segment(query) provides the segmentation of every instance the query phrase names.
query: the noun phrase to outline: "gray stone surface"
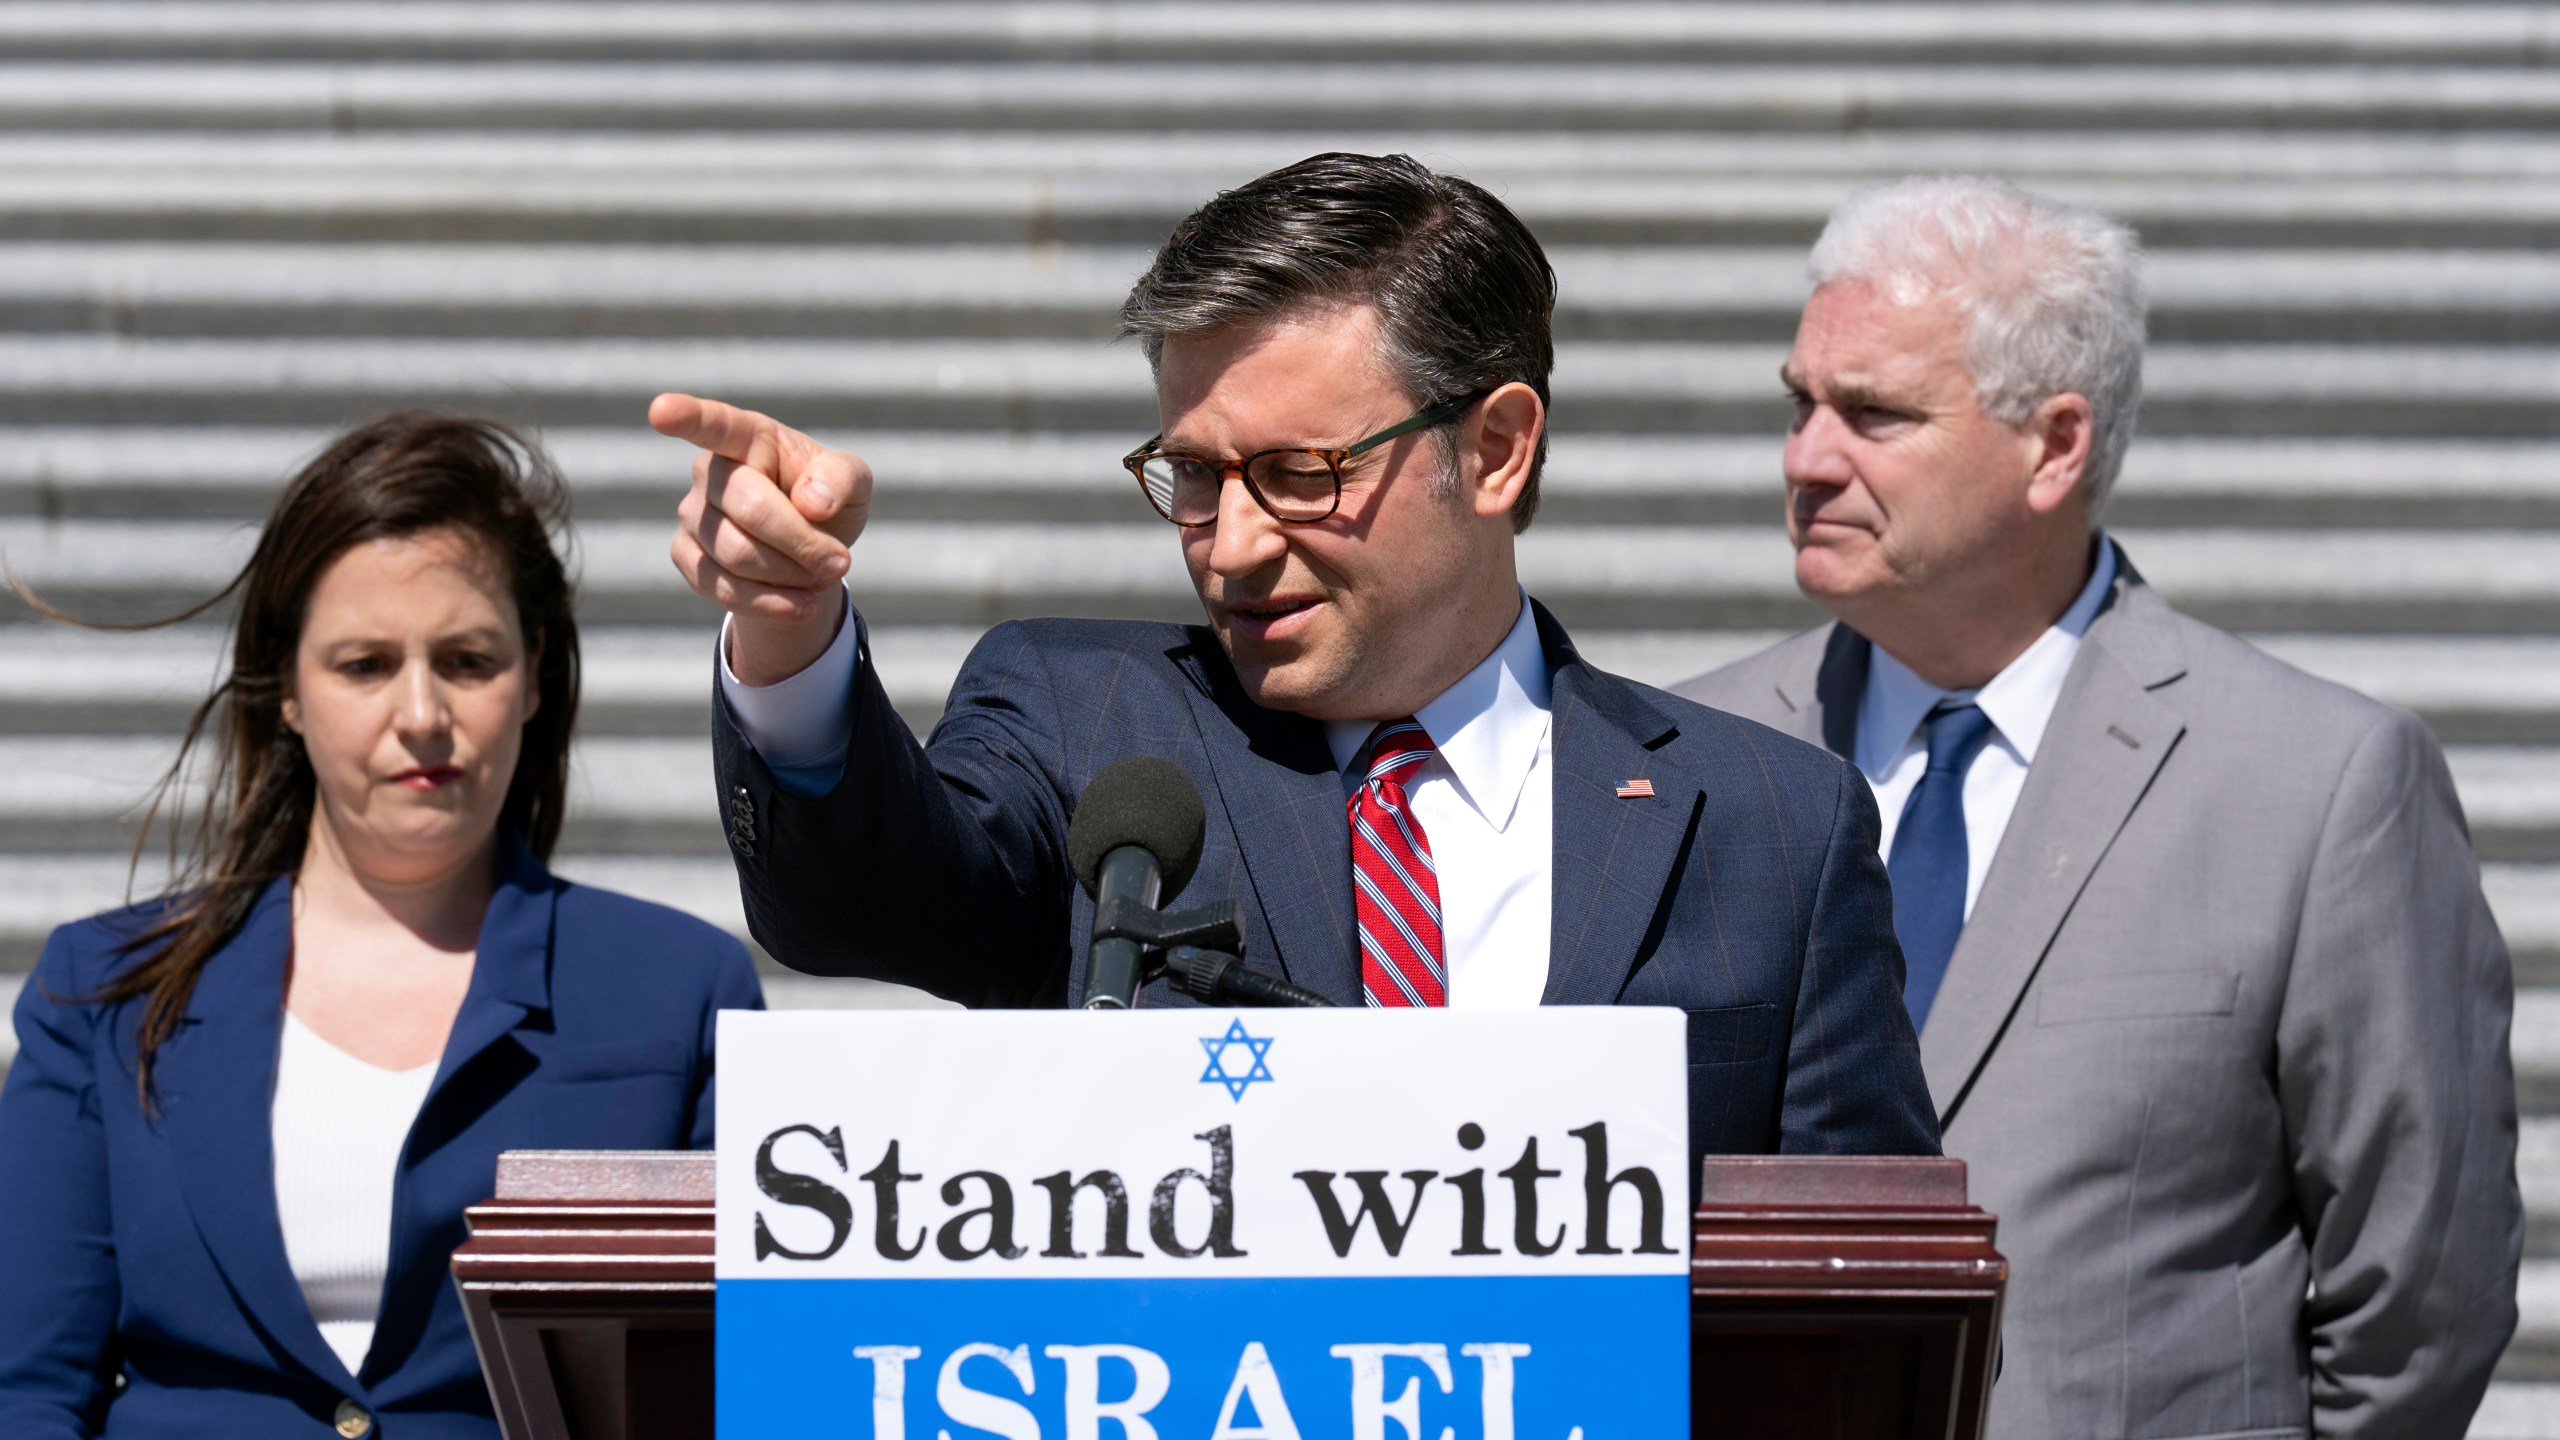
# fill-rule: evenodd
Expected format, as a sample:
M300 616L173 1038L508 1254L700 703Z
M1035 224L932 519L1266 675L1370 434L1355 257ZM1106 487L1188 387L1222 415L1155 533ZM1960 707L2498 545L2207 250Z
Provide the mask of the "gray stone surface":
M125 619L191 604L230 578L280 480L342 423L402 402L491 410L540 428L573 487L589 681L566 873L740 924L702 754L711 625L664 557L687 454L637 426L651 392L694 387L770 408L872 458L883 481L857 573L884 681L911 724L929 724L959 660L989 622L1026 613L1193 614L1170 531L1146 518L1115 461L1155 424L1142 357L1105 340L1120 287L1179 215L1222 186L1320 149L1406 150L1491 185L1549 241L1563 282L1553 463L1522 571L1602 663L1657 682L1685 677L1807 623L1778 533L1779 386L1806 241L1847 188L1904 172L1987 169L2111 209L2142 229L2156 297L2149 403L2110 521L2164 592L2297 664L2417 711L2447 743L2522 987L2516 1027L2532 1252L2522 1334L2473 1434L2560 1438L2560 265L2560 23L2548 5L1842 4L1413 3L744 5L0 0L0 559L83 613ZM133 809L221 658L214 625L122 638L44 630L0 596L0 999L51 925L126 895ZM916 1004L920 996L772 973L775 1004Z

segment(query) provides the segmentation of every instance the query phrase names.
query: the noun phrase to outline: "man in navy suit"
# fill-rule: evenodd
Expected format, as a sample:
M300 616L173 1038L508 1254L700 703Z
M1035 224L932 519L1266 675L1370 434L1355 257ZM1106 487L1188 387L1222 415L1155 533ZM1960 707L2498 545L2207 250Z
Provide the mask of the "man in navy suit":
M1042 620L1001 624L972 652L930 742L919 746L886 699L850 598L872 481L868 466L757 414L673 394L652 404L652 425L701 447L672 554L693 589L727 610L714 712L721 803L754 934L796 969L894 980L977 1006L1056 1006L1078 997L1091 910L1065 858L1068 822L1085 784L1117 759L1157 755L1188 771L1209 805L1204 857L1182 900L1240 902L1249 961L1351 1005L1651 1004L1687 1011L1692 1153L1936 1153L1935 1125L1907 1014L1874 802L1855 770L1817 747L1594 669L1516 581L1514 538L1531 521L1544 454L1555 278L1533 236L1489 193L1403 158L1325 154L1224 193L1181 224L1122 309L1156 369L1163 432L1125 460L1144 502L1173 525L1208 624ZM1158 984L1140 1003L1181 1003Z

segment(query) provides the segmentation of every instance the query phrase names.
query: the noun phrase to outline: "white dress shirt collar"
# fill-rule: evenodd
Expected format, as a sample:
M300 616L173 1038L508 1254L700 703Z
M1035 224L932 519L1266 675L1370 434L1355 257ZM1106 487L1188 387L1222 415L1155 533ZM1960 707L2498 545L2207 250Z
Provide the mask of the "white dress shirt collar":
M1934 707L1948 699L1978 704L2022 765L2032 763L2082 640L2104 601L2116 575L2115 550L2102 531L2095 538L2097 558L2088 581L2064 614L2003 670L1977 691L1951 691L1931 684L1880 647L1873 648L1857 727L1856 764L1871 777L1884 773Z
M1508 827L1547 735L1552 701L1551 679L1533 614L1524 596L1513 627L1488 657L1415 714L1467 804L1497 832ZM1369 721L1328 721L1326 738L1339 767L1346 771L1377 725Z

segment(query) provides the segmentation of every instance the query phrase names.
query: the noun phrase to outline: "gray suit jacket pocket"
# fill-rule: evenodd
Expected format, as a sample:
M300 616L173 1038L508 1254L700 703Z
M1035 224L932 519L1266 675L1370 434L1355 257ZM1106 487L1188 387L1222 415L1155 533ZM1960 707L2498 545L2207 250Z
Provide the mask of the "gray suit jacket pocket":
M2108 976L2064 982L2040 988L2036 1014L2038 1025L2058 1025L2118 1019L2228 1016L2235 1012L2240 979L2236 971L2189 970Z
M1776 1020L1776 1006L1766 1003L1686 1011L1687 1060L1691 1065L1749 1063L1765 1059L1770 1051Z

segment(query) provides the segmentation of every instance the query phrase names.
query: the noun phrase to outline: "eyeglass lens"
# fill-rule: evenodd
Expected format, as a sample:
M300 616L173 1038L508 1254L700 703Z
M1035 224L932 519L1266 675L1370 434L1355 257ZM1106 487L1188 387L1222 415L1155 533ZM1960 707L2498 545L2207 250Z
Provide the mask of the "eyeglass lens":
M1245 479L1264 507L1280 520L1312 520L1324 518L1336 506L1336 474L1321 455L1300 451L1277 451L1256 455L1249 461ZM1141 480L1157 508L1176 523L1191 525L1211 523L1217 518L1225 471L1216 464L1183 455L1160 455L1148 458L1141 467Z

